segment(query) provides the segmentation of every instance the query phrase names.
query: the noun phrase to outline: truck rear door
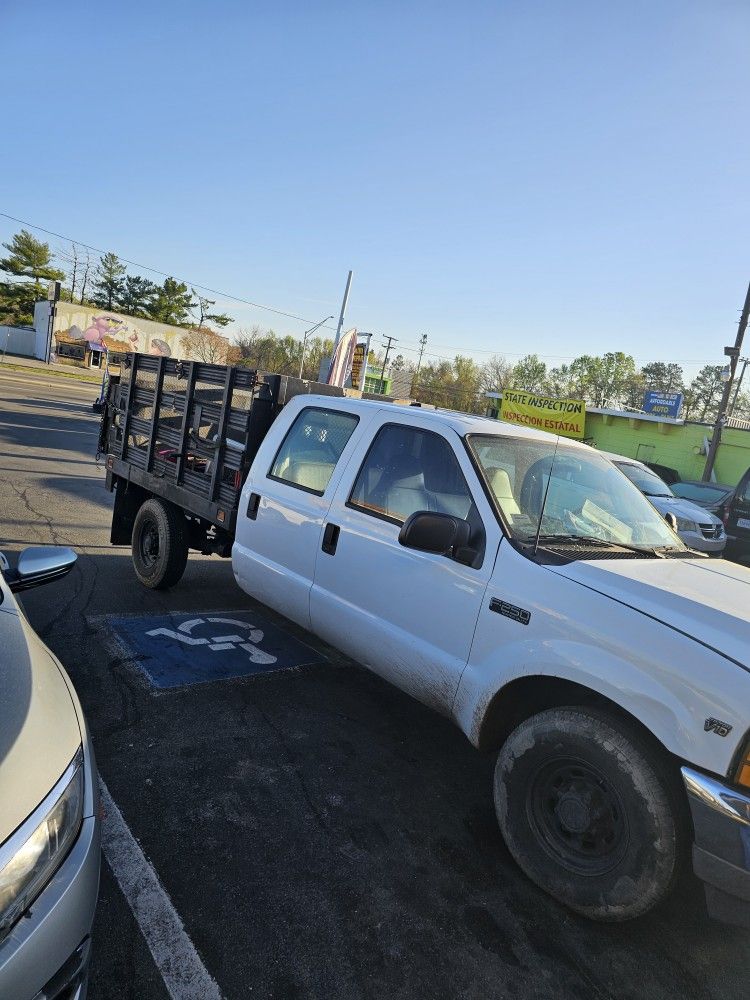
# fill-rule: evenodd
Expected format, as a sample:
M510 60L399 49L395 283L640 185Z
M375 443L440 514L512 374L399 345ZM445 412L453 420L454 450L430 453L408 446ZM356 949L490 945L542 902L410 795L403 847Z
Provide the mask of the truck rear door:
M382 409L360 440L344 472L325 522L310 600L313 631L421 701L448 715L461 675L468 659L474 630L501 538L499 525L491 510L457 432L406 409L402 418ZM405 547L399 543L399 532L407 517L419 509L449 513L469 521L472 527L471 545L478 551L471 566L447 557Z
M286 407L279 418L287 429L281 441L273 429L259 449L242 492L232 559L234 574L239 586L252 596L305 627L310 628L309 597L322 530L341 472L355 444L360 417L353 409L339 408L308 396L295 399Z

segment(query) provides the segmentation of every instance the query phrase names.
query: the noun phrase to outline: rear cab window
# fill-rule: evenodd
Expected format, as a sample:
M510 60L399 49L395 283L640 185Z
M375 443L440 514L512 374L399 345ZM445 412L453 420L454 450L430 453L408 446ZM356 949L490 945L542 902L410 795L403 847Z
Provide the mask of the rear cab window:
M349 412L309 406L300 412L285 436L268 473L269 478L285 483L299 489L322 496L330 481L336 466L359 420L358 416Z

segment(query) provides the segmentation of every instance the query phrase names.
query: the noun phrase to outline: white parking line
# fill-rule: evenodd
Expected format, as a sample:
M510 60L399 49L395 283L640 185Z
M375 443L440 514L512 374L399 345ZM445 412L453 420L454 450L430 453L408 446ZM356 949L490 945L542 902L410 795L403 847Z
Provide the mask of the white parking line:
M150 864L129 829L119 809L113 800L104 782L99 779L104 813L102 833L103 852L131 908L172 1000L223 1000L217 984L207 971L187 933L178 914Z

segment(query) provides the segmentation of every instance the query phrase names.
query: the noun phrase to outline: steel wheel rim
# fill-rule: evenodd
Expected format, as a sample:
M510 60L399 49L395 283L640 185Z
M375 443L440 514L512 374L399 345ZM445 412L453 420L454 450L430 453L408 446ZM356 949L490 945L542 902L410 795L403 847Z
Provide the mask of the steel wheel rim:
M527 816L538 841L549 856L564 868L577 875L592 876L604 875L619 864L627 851L629 836L627 815L619 792L598 768L581 758L568 756L549 758L538 766L529 782L527 796Z
M146 567L151 568L156 564L159 553L159 535L158 528L155 522L150 520L144 521L139 541L139 550L142 561Z

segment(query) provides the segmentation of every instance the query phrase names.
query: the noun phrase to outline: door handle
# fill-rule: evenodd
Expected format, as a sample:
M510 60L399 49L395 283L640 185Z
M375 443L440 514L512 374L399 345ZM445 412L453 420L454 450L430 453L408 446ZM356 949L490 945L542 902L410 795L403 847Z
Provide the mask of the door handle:
M255 493L251 493L248 500L247 515L249 519L255 520L257 517L261 498L259 494Z
M340 527L329 522L325 527L322 544L322 551L331 555L335 554L340 532Z

